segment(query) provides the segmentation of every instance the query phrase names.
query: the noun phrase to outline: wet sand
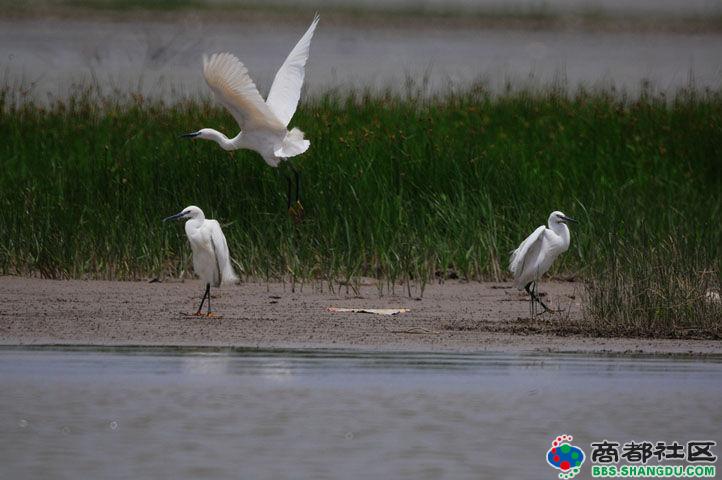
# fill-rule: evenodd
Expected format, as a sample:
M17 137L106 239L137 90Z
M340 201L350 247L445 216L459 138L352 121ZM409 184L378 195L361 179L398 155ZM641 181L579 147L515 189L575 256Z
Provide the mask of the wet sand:
M564 312L530 319L528 299L507 284L452 281L427 286L422 299L413 288L409 297L405 286L396 286L395 293L381 296L373 281L363 282L357 295L351 288L329 293L327 284L292 285L277 283L245 283L214 290L213 307L219 318L201 318L188 315L196 310L203 288L197 280L181 282L122 282L66 280L61 281L16 277L0 277L0 345L176 346L201 347L298 348L345 348L371 350L522 352L526 351L700 354L722 354L722 341L589 338L577 334L563 335L565 322L579 318L581 284L569 282L544 282L541 289L549 306L564 308ZM409 308L410 312L391 317L368 314L327 312L332 307Z

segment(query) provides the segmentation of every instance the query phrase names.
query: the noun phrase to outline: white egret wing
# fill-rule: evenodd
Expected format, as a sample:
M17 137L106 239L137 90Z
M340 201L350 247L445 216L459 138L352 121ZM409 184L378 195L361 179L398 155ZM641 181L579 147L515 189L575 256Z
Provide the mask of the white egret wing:
M243 63L230 53L218 53L208 57L204 55L203 60L203 74L207 83L216 97L229 111L242 129L268 128L272 130L285 130L285 125L280 122L263 100Z
M276 74L267 98L266 104L281 122L284 126L288 125L296 110L299 101L305 74L305 65L309 55L310 43L320 17L317 13L308 29L290 53Z
M530 262L536 262L536 259L529 258L538 254L546 227L543 225L540 226L522 242L518 248L512 252L509 265L509 270L513 273L515 278L517 278L521 276L526 267L529 267Z
M238 278L233 269L231 262L229 251L226 240L219 223L215 220L207 220L208 225L210 226L211 234L211 238L221 279L221 283L224 284L232 283L238 280Z

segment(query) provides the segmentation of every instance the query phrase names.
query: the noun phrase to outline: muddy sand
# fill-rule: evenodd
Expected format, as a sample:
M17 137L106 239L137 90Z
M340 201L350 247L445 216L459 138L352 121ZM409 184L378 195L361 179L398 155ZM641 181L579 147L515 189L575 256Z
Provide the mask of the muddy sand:
M405 286L397 286L394 293L381 296L373 281L363 282L358 293L343 287L333 294L324 283L297 285L294 292L288 283L244 283L215 290L212 306L219 317L209 318L188 315L195 311L203 290L199 281L163 282L60 281L17 277L0 277L0 345L172 346L276 348L345 348L375 350L454 351L520 351L722 354L722 341L588 338L578 335L564 336L552 333L571 318L579 318L581 285L567 282L545 282L541 289L549 306L564 308L564 312L544 315L530 320L528 299L508 284L453 281L427 286L422 299L408 295ZM409 312L391 316L357 313L330 313L328 307L375 308L408 308Z

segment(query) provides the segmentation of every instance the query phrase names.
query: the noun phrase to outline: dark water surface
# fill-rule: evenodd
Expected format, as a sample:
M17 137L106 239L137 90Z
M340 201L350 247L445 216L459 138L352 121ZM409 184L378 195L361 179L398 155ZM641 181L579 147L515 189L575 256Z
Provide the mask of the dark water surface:
M546 465L544 455L554 435L568 432L587 453L590 443L606 439L617 441L681 441L718 438L722 421L722 359L711 359L570 355L365 353L327 350L287 351L70 350L4 349L0 351L0 461L2 478L234 478L263 479L309 478L320 479L353 478L556 478L556 472Z

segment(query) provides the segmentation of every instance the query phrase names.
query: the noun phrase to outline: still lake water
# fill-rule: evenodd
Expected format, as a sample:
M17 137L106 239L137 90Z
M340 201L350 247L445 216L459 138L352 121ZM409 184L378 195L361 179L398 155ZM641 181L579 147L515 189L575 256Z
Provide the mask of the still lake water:
M554 435L568 432L587 453L591 441L655 441L722 440L722 359L593 356L589 355L367 353L323 350L281 351L190 351L147 349L108 349L25 350L0 348L0 478L195 478L302 479L406 478L411 479L556 478L556 472L545 464L545 454ZM588 465L581 477L589 477Z
M592 89L609 89L613 86L634 96L646 80L655 89L671 93L682 87L720 88L722 76L722 35L718 32L686 33L635 31L561 30L469 27L451 28L430 24L422 28L400 28L392 25L338 24L322 20L315 36L305 78L305 98L331 90L364 89L405 93L408 78L425 94L442 93L463 89L480 80L494 93L504 93L508 85L520 88L537 88L552 85L574 91L580 84ZM305 29L310 18L282 26L264 22L218 22L192 16L179 22L54 18L0 19L0 72L4 72L5 84L15 85L38 103L77 93L77 84L92 84L105 93L140 92L149 97L174 101L187 95L208 97L209 91L201 74L202 54L229 50L243 60L264 97L278 68Z

